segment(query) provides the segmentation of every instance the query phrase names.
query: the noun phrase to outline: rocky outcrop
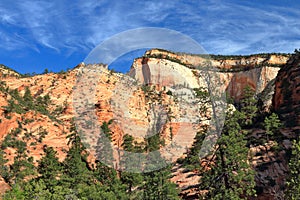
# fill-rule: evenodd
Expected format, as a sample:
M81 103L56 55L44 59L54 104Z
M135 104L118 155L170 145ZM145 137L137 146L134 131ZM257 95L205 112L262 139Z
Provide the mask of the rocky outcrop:
M162 85L167 85L182 84L192 88L195 88L201 86L206 87L207 83L201 75L207 71L215 71L214 73L218 80L215 80L214 85L220 88L220 91L226 91L235 101L239 101L243 90L246 85L248 85L254 89L258 95L264 91L264 105L268 110L272 102L271 101L273 82L281 66L283 66L289 58L289 55L278 55L268 54L245 56L213 56L181 54L177 54L163 50L155 49L146 52L144 58L136 58L129 73L130 76L144 83L149 84L158 83Z
M288 171L288 163L286 159L286 153L287 149L291 147L291 142L288 140L286 140L282 143L286 145L278 144L276 142L272 141L262 144L250 147L250 152L252 156L252 166L256 172L255 177L256 185L256 189L258 197L257 199L261 200L272 199L284 199L284 194L283 190L286 186L286 178ZM256 135L259 137L264 137L264 131ZM257 139L259 142L262 138Z
M21 77L21 75L17 72L9 68L2 64L0 64L0 77Z
M273 100L273 105L276 112L280 114L281 118L285 121L287 125L291 127L300 126L300 54L298 53L291 57L285 66L281 68L276 79L275 86L275 92Z

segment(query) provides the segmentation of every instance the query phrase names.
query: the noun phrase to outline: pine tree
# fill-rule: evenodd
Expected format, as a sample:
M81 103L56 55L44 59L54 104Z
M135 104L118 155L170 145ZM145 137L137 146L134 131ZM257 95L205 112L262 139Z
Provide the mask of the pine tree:
M14 162L10 165L9 165L7 180L11 186L18 183L18 184L22 184L23 183L25 178L30 176L34 176L36 174L36 170L34 165L33 164L33 158L28 156L26 152L26 143L13 137L9 137L10 139L11 140L7 142L9 143L6 145L17 149L16 154L14 158Z
M209 199L246 199L249 197L254 195L254 188L255 184L254 179L254 172L251 168L248 161L248 148L246 147L245 132L241 130L240 123L241 123L240 119L243 118L243 114L236 110L232 115L228 115L225 124L222 135L219 139L217 143L217 148L214 154L215 158L215 163L210 166L212 168L208 171L203 173L203 177L201 178L200 189L203 190L209 190L205 197Z
M91 180L91 173L89 170L89 166L87 161L87 157L88 155L81 141L81 139L78 133L75 128L75 125L73 124L71 129L72 133L68 136L67 137L69 140L68 144L71 145L66 157L66 158L63 163L64 167L64 175L62 178L67 182L65 183L71 185L69 186L75 185L81 183L85 184L89 184Z
M255 92L251 87L247 85L244 89L243 92L243 97L241 100L241 110L245 115L245 119L242 124L248 126L253 124L253 121L257 114L258 109L257 106L257 100L255 96Z
M6 165L7 161L9 161L5 158L5 154L3 150L1 148L0 150L0 176L7 182L8 182L10 178L10 174L8 170L9 170L7 166Z
M143 188L143 199L148 200L164 200L166 199L171 200L175 200L179 199L178 194L178 192L174 183L170 182L169 178L171 178L170 167L166 167L166 168L144 174L144 183L145 181Z
M128 186L127 190L129 193L131 199L141 199L145 200L160 199L162 200L167 199L178 199L178 191L175 184L170 181L171 171L170 167L166 167L162 168L160 166L166 166L165 161L157 150L159 150L160 146L164 143L161 139L159 133L152 136L147 138L146 138L144 144L133 144L134 140L132 136L125 135L123 145L124 150L134 153L140 153L146 152L147 155L146 160L141 161L137 155L133 154L129 154L124 158L126 159L123 164L125 163L124 170L121 174L121 178L122 182ZM146 173L139 174L140 170L141 170L139 164L144 162L146 165L144 169ZM132 172L136 168L138 173L132 173L125 170L129 168ZM134 191L133 188L137 188Z
M300 198L300 140L298 137L298 141L293 141L292 154L292 156L289 163L289 175L287 184L288 188L286 192L286 198L292 200L299 200Z
M47 186L47 185L44 181L46 180L44 179L33 179L23 185L25 185L23 191L24 199L35 199L44 200L51 199L52 193L53 195L52 187Z
M113 151L111 144L111 131L109 127L109 126L112 122L112 120L108 121L110 122L103 122L103 124L101 126L101 130L102 132L99 137L97 141L96 154L98 160L104 164L111 167L115 167L113 165L114 160Z
M26 86L25 91L23 98L23 102L27 107L28 110L33 109L34 105L33 98L31 94L31 92L28 86L27 88Z
M114 194L114 198L117 199L127 199L126 188L126 186L122 184L122 183L118 177L117 176L117 171L112 168L100 162L97 162L97 165L95 170L94 171L94 176L99 182L102 188L106 193L110 193Z
M203 130L202 130L196 133L195 140L192 146L188 151L186 158L182 159L184 160L179 159L178 162L178 163L182 163L187 169L192 170L198 169L201 167L200 164L199 152L201 149L207 130L207 127L203 127Z
M45 184L51 191L51 188L57 184L58 182L59 177L62 171L62 164L61 164L56 156L57 152L51 147L46 147L45 145L44 149L45 155L38 163L39 163L38 168L38 173L41 174L40 180L41 179L43 179L45 183Z
M121 161L121 164L123 168L120 178L123 184L127 185L127 190L130 197L134 196L137 194L133 194L133 188L141 185L143 178L139 172L139 167L135 165L140 163L135 159L137 159L135 154L132 153L137 153L141 150L133 145L134 141L134 138L130 135L126 134L123 138L123 142L122 146L125 151ZM137 170L136 171L136 172L133 171Z
M20 200L18 199L22 200L26 199L25 196L25 194L23 190L19 184L14 184L16 185L13 185L12 189L6 192L3 196L3 200L11 200L13 199Z
M273 113L270 116L265 118L264 123L264 127L266 131L266 138L268 142L270 136L272 136L278 131L282 124L281 123L277 114Z
M48 74L49 72L49 71L46 67L43 72L43 74Z
M148 154L147 160L147 164L145 167L145 171L148 173L144 173L144 177L143 194L143 199L148 200L157 200L157 199L161 200L168 199L172 200L179 199L177 190L176 185L169 180L171 174L171 170L170 166L162 168L163 166L167 166L166 161L162 157L159 151L160 146L164 144L163 139L162 141L159 134L154 134L156 135L146 138L146 145L145 150Z

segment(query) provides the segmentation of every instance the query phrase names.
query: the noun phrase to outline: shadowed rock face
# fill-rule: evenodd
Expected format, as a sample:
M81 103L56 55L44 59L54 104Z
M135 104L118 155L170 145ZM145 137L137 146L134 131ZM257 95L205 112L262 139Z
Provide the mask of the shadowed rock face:
M300 57L299 53L292 57L284 67L280 70L276 79L275 86L275 94L273 100L273 104L274 108L280 115L284 121L286 121L288 126L300 126Z
M143 58L142 61L142 72L144 79L144 84L151 84L150 68L148 64L148 58Z

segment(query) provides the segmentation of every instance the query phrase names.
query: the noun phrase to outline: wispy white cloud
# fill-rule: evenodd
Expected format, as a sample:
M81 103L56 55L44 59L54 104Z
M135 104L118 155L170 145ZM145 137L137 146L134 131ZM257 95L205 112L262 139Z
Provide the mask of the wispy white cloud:
M12 16L13 15L5 14L7 13L3 13L0 15L0 19L1 23L14 24L15 22Z
M272 51L289 52L299 44L300 34L300 10L295 7L273 5L263 6L252 2L244 3L240 1L223 1L217 0L184 2L138 1L123 1L93 0L71 3L65 0L56 0L48 2L42 1L17 1L9 2L5 0L0 2L0 26L2 30L0 36L1 49L12 51L22 48L30 48L38 51L39 45L52 49L57 52L67 52L71 54L77 51L87 53L104 40L119 32L134 28L152 26L170 28L191 36L204 46L209 53L224 54L237 54L254 53L264 51L268 52Z
M211 36L207 38L203 43L209 52L221 54L245 54L263 52L291 52L290 44L293 40L286 39L287 36L292 37L297 37L299 41L300 32L298 28L300 24L298 20L300 13L294 10L291 11L292 15L286 13L285 7L275 7L269 6L264 8L260 8L253 6L248 6L230 3L223 3L222 5L210 6L208 7L213 7L213 10L222 10L221 14L219 13L211 15L210 19L204 26L208 27L206 33ZM277 45L275 44L280 41L288 45ZM297 48L296 44L293 48Z

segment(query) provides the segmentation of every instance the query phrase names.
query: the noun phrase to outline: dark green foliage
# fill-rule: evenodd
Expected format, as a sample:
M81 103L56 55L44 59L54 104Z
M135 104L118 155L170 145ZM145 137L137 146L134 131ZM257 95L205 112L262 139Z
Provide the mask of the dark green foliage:
M199 153L201 149L202 145L203 142L206 135L207 128L203 128L205 129L197 133L195 137L195 140L191 148L191 149L188 150L187 155L184 159L179 159L178 162L188 169L191 170L199 169L201 168L200 163Z
M39 134L38 142L42 143L42 142L46 135L48 135L48 132L44 129L41 128L39 131L38 136Z
M111 188L112 188L114 184L119 183L120 183L118 178L117 180L117 172L113 169L98 161L96 161L96 168L93 173L94 173L95 178L102 184L107 186Z
M254 172L249 163L247 143L246 139L247 133L244 129L252 126L255 121L257 113L257 101L255 97L255 93L248 85L244 90L243 97L240 104L240 111L231 111L231 114L227 114L221 137L218 139L212 162L207 165L204 169L211 168L210 170L202 172L202 176L200 186L200 190L209 190L202 198L211 199L244 199L253 198L255 195L255 189Z
M33 101L33 98L31 94L31 92L29 88L30 87L26 87L24 95L22 100L25 105L27 108L28 109L30 110L33 109L33 103L34 105Z
M2 143L1 148L3 150L9 147L12 148L16 149L16 155L14 158L14 162L11 164L6 166L2 166L8 170L4 173L3 177L11 186L17 183L23 183L25 178L36 175L36 170L33 164L33 158L28 156L27 153L27 145L25 141L26 137L22 137L22 140L18 139L18 137L21 132L22 128L22 124L18 121L19 126L8 134L7 134Z
M171 200L175 200L179 199L178 194L175 183L171 183L168 179L170 178L170 167L163 169L158 170L160 171L156 171L144 174L144 179L145 183L143 186L143 199L148 200L164 200L166 199Z
M59 162L54 149L50 147L44 147L45 156L40 160L37 169L39 176L21 184L19 181L14 184L11 190L4 195L4 199L54 199L52 200L61 199L117 199L128 199L125 190L125 186L123 186L117 177L116 172L112 169L103 165L97 164L97 168L93 169L89 167L86 158L87 155L83 147L76 131L72 128L73 132L69 138L70 140L70 148L68 152L67 157L63 163Z
M171 174L170 167L160 168L158 170L159 164L151 162L146 166L145 165L145 170L154 170L150 172L143 174L144 178L144 183L142 187L143 189L143 193L142 197L146 200L151 200L162 199L160 200L169 199L178 199L178 192L174 183L171 183L169 179ZM159 161L162 166L165 165L164 161L159 152L157 151L162 144L162 140L160 139L159 134L155 134L155 135L150 137L146 139L146 143L145 152L153 152L148 156L147 160ZM152 166L153 163L156 166Z
M165 93L168 95L172 96L172 92L169 90Z
M2 143L1 147L2 149L6 149L8 147L15 148L19 149L17 150L23 152L26 150L26 143L20 140L18 140L14 134L17 133L16 128L14 131L13 129L11 133L6 135L3 142Z
M165 167L156 171L157 165L148 165L143 168L152 172L144 173L133 173L125 170L129 169L137 171L138 160L134 154L120 161L124 171L117 171L106 164L113 166L110 125L112 120L101 125L102 134L98 139L96 167L87 161L88 154L82 142L80 135L76 130L74 123L68 135L69 143L66 159L62 162L58 160L55 149L48 147L43 148L45 155L38 163L37 167L33 167L33 158L29 157L26 152L27 146L25 142L33 136L28 133L21 140L17 139L23 129L20 121L18 127L5 137L0 149L0 174L13 188L5 194L4 199L137 199L178 199L178 191L175 184L169 181L171 174L171 166ZM248 150L246 146L246 133L243 129L253 126L257 111L255 94L250 88L246 88L244 97L241 103L241 112L235 111L232 115L228 115L222 136L218 141L213 158L215 164L210 166L212 170L206 171L201 171L198 154L205 136L206 130L197 133L194 143L187 156L182 162L183 166L192 170L196 169L202 173L200 189L209 189L206 198L211 199L240 199L254 197L254 173L248 163ZM23 113L32 110L45 114L50 115L47 109L51 102L49 95L33 97L28 87L22 97L17 90L10 90L2 86L0 90L8 93L12 97L5 109L7 115L12 112ZM145 139L143 143L136 144L133 137L125 134L122 146L125 151L135 153L146 153L154 152L147 157L148 160L159 160L164 167L163 159L158 150L165 144L158 133ZM297 194L299 178L298 153L294 153L290 163L291 174L289 184L289 194ZM280 126L277 115L272 115L263 122L268 135L272 136ZM17 148L15 163L10 165L6 164L5 154L2 150L8 147ZM208 93L202 88L194 90L197 98L203 103L209 102ZM42 142L47 132L42 128L36 141ZM149 85L142 88L145 93L151 93L152 89ZM57 115L61 114L67 106L65 105L58 109ZM276 183L273 179L269 178L268 182L272 185ZM262 170L269 166L261 165ZM168 90L167 94L172 95ZM207 110L204 106L203 111ZM91 125L88 121L87 125Z
M15 100L11 99L8 100L8 105L3 107L5 109L4 112L7 115L13 112L15 112L19 114L25 113L25 111L20 104L15 103Z
M141 88L142 90L145 94L151 91L151 86L147 85L142 85Z
M117 172L112 168L106 165L101 163L102 162L97 162L96 169L95 169L93 174L94 176L101 185L105 186L105 188L107 192L111 192L114 194L114 198L119 199L128 199L128 197L126 197L130 194L126 194L126 187L117 176Z
M194 142L192 148L188 150L187 155L184 159L178 159L178 161L177 162L181 164L189 170L201 169L200 168L200 163L199 152L200 152L203 141L207 132L208 127L204 126L201 131L197 132L196 137L195 135ZM207 105L210 101L209 94L206 88L202 87L198 88L194 88L195 95L200 101L200 113L206 113L207 111Z
M123 139L123 143L122 145L123 149L127 151L132 152L134 151L134 147L133 143L134 139L131 135L125 134L127 135L124 135Z
M132 171L138 170L136 163L138 163L137 159L135 155L129 153L136 153L140 152L140 148L136 145L134 145L134 138L130 135L126 134L123 138L123 142L122 146L123 148L126 152L124 153L125 159L123 156L123 161L122 159L121 164L124 170L121 173L120 180L121 178L122 183L126 185L129 196L133 196L138 195L132 191L134 187L138 186L142 184L143 177L140 173L128 172L129 170ZM127 155L126 151L129 152Z
M53 120L57 120L54 116L49 113L48 106L49 106L51 102L50 97L48 94L44 96L39 96L35 98L33 98L33 97L29 88L30 87L26 87L23 97L21 97L17 89L12 90L8 89L5 89L5 92L11 96L11 99L8 100L8 105L3 107L4 108L4 112L7 118L11 115L8 115L13 112L20 114L25 113L28 111L35 111L48 116L49 118Z
M206 88L202 87L198 88L194 88L195 94L196 92L196 97L202 100L202 102L208 102L209 94Z
M44 179L44 181L47 186L51 191L51 187L55 185L57 183L59 176L61 173L63 168L62 163L61 164L56 156L57 152L51 147L49 147L45 146L44 149L45 156L37 163L39 163L38 168L37 170L40 175L41 173L41 179Z
M169 179L171 174L171 167L165 167L160 169L158 163L149 162L145 167L145 170L150 172L141 174L129 172L125 171L121 172L121 181L127 185L127 192L129 193L130 199L133 198L149 200L154 199L178 199L178 192L174 183L171 183ZM158 134L152 136L145 139L145 144L134 144L134 138L129 135L125 135L123 145L124 150L131 152L135 152L139 153L144 152L148 153L147 160L149 161L153 160L154 161L160 160L161 164L165 166L164 160L161 156L158 150L163 144L163 142ZM132 156L128 155L125 159L123 165L125 170L129 168L133 172L135 168L134 164L139 163L136 155L132 154ZM135 190L133 188L139 188Z
M257 116L258 107L257 106L257 99L255 95L255 91L249 86L247 86L244 88L243 97L241 101L241 110L244 116L241 116L241 119L245 118L246 119L242 121L244 126L249 126L253 124L256 116Z
M145 150L146 152L150 152L154 151L159 150L160 146L163 146L164 144L164 140L160 138L160 135L158 134L156 134L147 138L146 139L146 145Z
M91 180L91 173L88 169L88 165L87 158L88 154L85 150L85 148L82 143L81 140L79 133L77 132L74 124L72 124L71 130L71 134L66 137L69 139L68 143L70 146L70 148L67 155L65 160L64 161L64 177L62 177L66 182L66 184L70 184L71 185L77 183L81 183L88 184Z
M103 122L102 126L101 124L101 129L104 135L111 140L111 133L110 135L111 131L109 128L109 125L114 121L112 120L108 121L110 122Z
M8 134L5 138L1 146L3 150L9 147L14 148L18 151L16 151L16 155L14 158L14 163L13 163L6 167L2 166L8 170L4 173L4 177L7 182L11 185L24 182L24 178L28 177L29 176L35 175L36 173L33 163L33 158L28 156L26 152L27 146L25 142L21 140L18 140L14 134ZM4 161L6 160L1 160Z
M3 179L7 182L9 181L10 177L10 175L8 167L6 164L8 160L5 158L5 154L3 150L1 148L0 151L0 176L4 178Z
M109 122L103 122L103 124L101 126L101 133L97 141L96 154L98 160L111 167L113 167L113 160L114 162L113 152L111 144L111 131L109 127L109 125L114 121L110 120Z
M274 136L275 133L278 133L279 129L282 125L279 118L277 114L273 113L270 116L265 118L264 123L264 127L266 131L266 138L268 142L269 138L270 137Z
M254 178L254 170L252 170L248 162L248 148L246 147L245 132L241 128L240 123L240 119L244 117L239 111L235 111L232 115L228 115L225 124L222 135L219 139L217 143L217 148L215 154L216 158L215 163L208 172L204 172L201 181L200 189L207 189L208 193L206 194L206 198L211 199L246 199L251 196L255 195L254 189L255 185Z
M48 110L47 109L51 102L49 94L48 94L44 96L39 96L36 98L35 107L36 105L36 110L44 114L44 113L47 114L48 114Z
M291 158L289 162L289 174L287 184L288 188L286 192L286 199L297 200L299 200L300 198L300 141L298 136L298 141L294 140L293 142L292 153Z
M43 74L48 74L49 72L50 71L46 68L43 72Z

